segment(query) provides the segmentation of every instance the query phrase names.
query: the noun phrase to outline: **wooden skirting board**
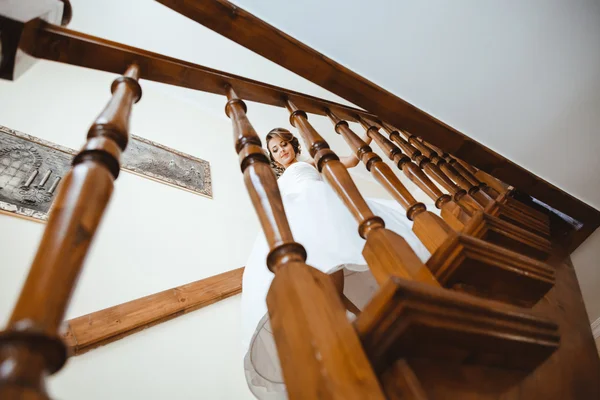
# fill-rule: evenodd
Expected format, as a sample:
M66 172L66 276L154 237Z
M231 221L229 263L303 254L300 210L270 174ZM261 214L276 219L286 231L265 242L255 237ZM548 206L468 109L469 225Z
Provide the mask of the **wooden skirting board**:
M66 321L66 331L62 336L71 351L71 355L79 355L95 348L115 341L139 331L235 295L241 293L242 286L243 267L170 289L101 310Z
M590 206L448 125L308 46L227 0L192 0L188 1L158 0L162 4L314 83L378 116L398 128L419 136L446 151L530 195L584 224L571 237L570 251L574 250L581 243L600 225L600 211Z

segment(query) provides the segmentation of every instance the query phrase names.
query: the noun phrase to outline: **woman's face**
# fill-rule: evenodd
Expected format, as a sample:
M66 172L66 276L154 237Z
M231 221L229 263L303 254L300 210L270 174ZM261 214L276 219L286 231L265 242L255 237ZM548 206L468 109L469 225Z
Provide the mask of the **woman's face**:
M293 147L290 143L285 141L278 137L274 137L269 140L268 145L270 151L274 160L285 168L286 168L290 165L295 161L296 157Z

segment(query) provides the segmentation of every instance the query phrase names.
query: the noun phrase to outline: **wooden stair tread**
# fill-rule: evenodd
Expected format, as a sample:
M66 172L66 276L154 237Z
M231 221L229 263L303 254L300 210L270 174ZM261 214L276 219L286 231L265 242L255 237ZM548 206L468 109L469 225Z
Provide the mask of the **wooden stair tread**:
M501 303L398 278L393 276L373 298L356 320L354 324L369 358L377 371L383 371L398 359L408 357L442 359L458 363L482 365L527 371L532 370L555 351L559 344L558 326L549 320L518 308Z
M554 270L544 263L470 236L458 234L451 238L432 255L426 264L441 285L447 288L454 288L469 292L478 296L526 307L533 307L555 284Z

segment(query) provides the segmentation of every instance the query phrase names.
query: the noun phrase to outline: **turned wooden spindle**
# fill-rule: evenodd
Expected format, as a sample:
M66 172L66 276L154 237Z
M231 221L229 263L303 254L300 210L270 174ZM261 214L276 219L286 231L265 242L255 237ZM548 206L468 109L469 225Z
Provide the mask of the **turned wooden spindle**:
M428 177L421 168L412 162L411 158L401 152L403 151L379 132L379 128L369 123L365 119L358 117L359 121L369 137L375 141L378 145L404 174L421 190L430 198L435 202L435 206L441 210L442 218L455 230L460 231L469 220L469 215L463 212L459 206L453 201L451 196L442 192Z
M290 123L297 128L308 148L318 170L322 173L326 180L341 199L358 223L358 232L366 241L363 254L376 280L381 284L385 282L392 276L398 276L408 279L416 279L432 285L440 286L403 238L395 233L385 228L384 221L379 217L375 216L358 190L347 170L327 143L308 121L306 113L296 107L294 103L288 99L285 104L290 114ZM370 157L367 145L358 138L351 138L362 148L369 163L377 162L376 158L382 161L378 156ZM424 208L423 204L415 207L409 214L413 216ZM406 201L412 204L410 200L405 197Z
M472 216L484 209L488 214L497 216L512 224L538 235L546 240L549 236L549 227L548 216L521 203L509 197L509 192L502 193L497 199L493 199L481 189L479 182L474 186L445 160L438 155L438 151L442 154L441 150L436 150L414 136L410 143L400 135L399 131L387 124L378 122L377 124L383 127L393 141L407 151L413 160L425 170L428 175L452 194L456 202L468 215ZM425 157L412 143L416 144L426 155ZM466 189L467 187L468 192L465 196Z
M233 125L234 140L246 186L266 237L270 250L267 257L267 267L276 274L267 296L267 303L272 328L289 397L293 399L321 398L326 399L383 399L384 395L353 328L346 318L345 309L330 277L306 264L306 252L300 244L294 241L285 213L276 180L269 161L262 148L260 139L246 116L246 105L230 86L225 89L228 100L225 110ZM344 365L352 365L354 368L339 368ZM302 365L302 373L298 372L298 365ZM314 375L323 373L318 380Z
M492 203L494 199L480 189L479 185L472 183L444 159L434 150L426 144L418 140L416 136L403 132L407 137L408 142L417 148L445 173L449 177L458 185L467 191L470 196L478 202L481 206L485 207Z
M549 235L549 220L547 214L539 211L511 198L512 189L500 193L480 180L472 174L451 156L440 149L420 139L418 139L422 144L438 154L445 161L470 183L481 190L476 191L476 196L482 196L482 193L492 200L487 203L487 210L498 215L516 224L524 227L545 236Z
M425 145L432 149L443 159L458 171L458 173L462 176L473 185L479 186L483 190L491 197L495 199L501 194L485 183L481 181L473 174L453 157L439 148L425 141L421 138L416 138Z
M391 140L401 148L418 166L424 170L427 175L441 186L452 195L454 201L462 208L464 212L471 216L478 211L483 210L483 206L481 205L468 195L467 191L456 184L436 165L427 157L423 155L420 151L405 140L396 129L387 124L378 121L378 123L388 134Z
M127 146L130 114L133 103L141 98L141 88L138 83L139 69L137 65L131 65L124 74L113 82L111 99L89 130L86 144L73 160L73 167L63 178L39 247L6 329L0 335L0 399L48 399L45 388L45 377L61 369L67 358L66 347L57 333L90 245L111 195L114 181L118 176L120 168L120 156Z
M412 230L432 254L436 249L440 247L453 231L449 225L436 215L426 210L425 205L417 201L385 162L361 139L350 129L348 123L340 119L329 110L327 114L335 127L335 131L342 136L356 156L366 167L372 175L405 210L408 218L414 222ZM441 201L446 201L450 200L449 196Z

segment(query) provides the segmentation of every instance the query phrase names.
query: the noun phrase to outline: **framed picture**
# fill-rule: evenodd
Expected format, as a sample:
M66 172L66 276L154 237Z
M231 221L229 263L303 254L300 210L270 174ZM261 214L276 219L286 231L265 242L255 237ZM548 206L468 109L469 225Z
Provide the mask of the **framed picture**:
M46 221L58 188L62 179L71 167L71 161L76 151L0 125L0 212L12 214L22 217L39 221ZM212 199L212 186L209 162L140 137L132 135L127 149L122 156L121 164L122 170L207 197Z

